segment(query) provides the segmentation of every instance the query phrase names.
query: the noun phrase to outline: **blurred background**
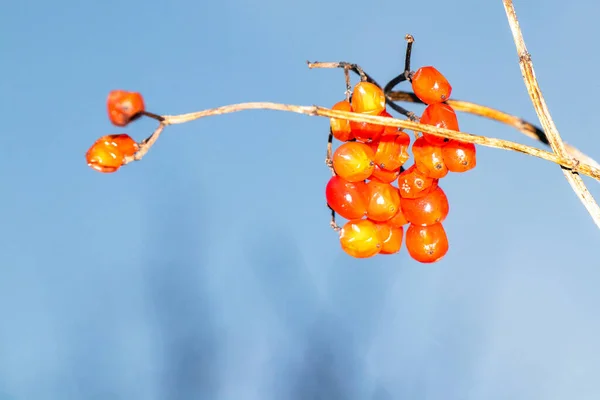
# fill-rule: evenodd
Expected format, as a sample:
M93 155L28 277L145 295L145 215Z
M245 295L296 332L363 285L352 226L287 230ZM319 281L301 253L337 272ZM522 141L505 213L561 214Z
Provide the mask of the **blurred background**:
M83 154L103 134L126 132L141 141L156 125L145 119L121 130L110 125L104 105L109 91L118 88L143 92L149 110L164 114L184 113L243 101L264 101L331 106L345 94L342 70L308 70L305 61L355 61L382 84L402 70L405 33L414 34L413 68L434 64L453 84L453 97L485 104L538 122L521 78L518 60L501 1L325 1L114 1L53 1L5 1L0 14L0 112L3 118L0 139L0 165L3 186L0 207L0 399L258 399L597 399L600 395L600 316L598 231L556 165L519 154L479 147L477 168L466 174L449 175L442 183L452 205L446 224L451 250L441 262L427 266L412 261L404 249L397 255L357 261L344 254L330 225L323 192L330 175L324 164L328 119L270 111L248 111L170 127L144 160L104 176L87 167ZM515 5L543 92L564 139L600 159L600 140L596 128L600 28L597 1L517 0ZM461 130L531 144L536 143L507 126L461 113ZM600 184L589 180L590 190L600 198ZM424 108L405 104L418 113Z

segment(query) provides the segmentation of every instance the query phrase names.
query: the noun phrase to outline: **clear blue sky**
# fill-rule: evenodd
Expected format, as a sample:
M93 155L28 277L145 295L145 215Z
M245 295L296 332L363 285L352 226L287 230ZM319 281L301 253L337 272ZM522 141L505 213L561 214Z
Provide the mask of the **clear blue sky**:
M499 108L536 121L522 81L501 0L430 1L426 4L391 1L316 1L87 1L5 1L0 18L0 107L3 118L0 151L3 190L0 199L0 400L141 399L374 399L545 399L597 399L599 395L600 344L598 231L556 166L518 154L480 148L477 170L441 182L452 203L446 225L452 248L442 263L417 265L406 254L355 261L344 254L329 226L323 191L329 176L323 162L328 120L270 111L254 111L207 119L169 129L144 160L109 176L96 173L85 165L84 152L102 134L126 132L141 140L155 125L143 120L123 130L109 125L105 110L106 93L115 88L142 91L150 110L170 115L244 101L270 101L331 106L344 95L342 71L307 70L305 60L357 62L382 83L401 70L404 33L416 36L413 65L435 65L452 81L454 96ZM542 88L565 140L600 158L597 124L599 6L596 1L519 0L515 3ZM462 130L533 144L511 128L475 117L459 115ZM600 196L598 182L589 182L593 194Z

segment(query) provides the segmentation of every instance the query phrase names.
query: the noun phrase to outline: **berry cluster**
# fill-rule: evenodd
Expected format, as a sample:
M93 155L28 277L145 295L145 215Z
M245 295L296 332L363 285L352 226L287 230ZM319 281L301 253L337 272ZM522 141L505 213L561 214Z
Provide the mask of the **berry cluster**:
M132 157L139 149L138 143L127 134L115 134L101 137L90 147L86 154L87 165L100 172L107 173L115 172L124 164L127 157ZM140 93L121 90L114 90L109 93L107 101L107 108L109 119L113 125L120 127L127 126L129 123L138 118L145 112L145 106L143 98Z
M326 198L335 218L335 213L348 220L340 229L333 219L332 225L338 229L341 248L352 257L365 258L381 254L392 254L401 251L406 224L405 244L409 254L414 260L424 263L431 263L441 260L446 254L449 247L447 235L442 224L449 212L449 202L438 182L450 172L464 172L476 167L476 153L474 145L429 134L418 134L412 145L414 164L406 169L402 168L409 158L410 136L398 128L368 123L360 123L333 118L330 122L331 135L342 143L328 160L334 174L326 186ZM411 80L414 93L427 106L420 119L420 123L453 130L459 130L456 113L445 101L450 97L452 89L445 77L434 67L428 66L406 75ZM372 82L364 80L355 85L350 97L333 105L333 109L371 115L391 117L386 108L386 98L384 90Z

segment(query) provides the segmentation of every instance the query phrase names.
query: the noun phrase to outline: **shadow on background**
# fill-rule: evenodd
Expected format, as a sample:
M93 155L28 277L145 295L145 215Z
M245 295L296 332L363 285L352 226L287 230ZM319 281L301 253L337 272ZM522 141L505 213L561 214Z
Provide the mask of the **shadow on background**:
M151 305L150 318L154 318L159 346L156 351L160 354L159 363L163 369L160 374L161 382L157 385L159 392L157 398L170 399L217 399L218 381L219 341L204 278L208 267L206 260L208 238L204 235L206 231L197 222L203 220L203 215L199 215L204 208L201 199L196 198L190 199L189 191L180 185L174 185L177 190L171 195L167 204L157 204L154 210L150 210L154 226L150 226L147 248L154 249L147 254L146 266L147 272L147 295Z

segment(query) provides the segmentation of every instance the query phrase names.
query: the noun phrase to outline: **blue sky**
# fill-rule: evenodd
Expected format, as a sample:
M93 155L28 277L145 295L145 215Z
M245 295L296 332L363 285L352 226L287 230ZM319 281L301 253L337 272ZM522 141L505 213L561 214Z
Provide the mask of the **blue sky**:
M140 121L122 130L110 125L105 113L106 94L115 87L143 92L149 110L170 115L244 101L270 101L331 106L344 95L342 71L308 70L306 60L357 62L382 83L401 70L406 32L416 37L412 66L434 65L452 81L453 97L482 103L536 121L520 75L515 51L501 1L431 1L427 3L332 1L170 1L58 1L7 2L0 17L0 107L4 119L0 142L3 194L0 198L0 399L376 399L596 399L599 395L600 344L598 231L556 166L522 155L479 147L477 168L467 174L449 176L441 183L452 204L446 227L452 245L445 260L433 265L416 264L406 254L355 261L344 254L329 226L323 191L330 174L323 164L328 120L271 111L251 111L170 127L144 160L111 175L98 174L85 165L84 152L102 134L126 132L141 141L154 127L152 121ZM599 54L596 50L598 3L593 1L570 2L530 0L515 4L544 94L564 139L600 159L600 140L596 132ZM469 115L458 115L463 131L534 144L513 129ZM590 181L590 191L600 198L599 183Z

